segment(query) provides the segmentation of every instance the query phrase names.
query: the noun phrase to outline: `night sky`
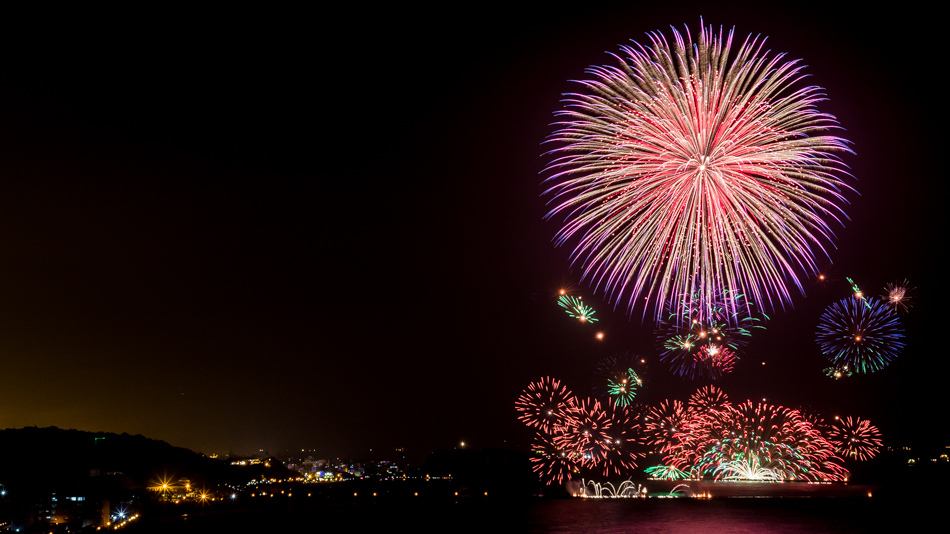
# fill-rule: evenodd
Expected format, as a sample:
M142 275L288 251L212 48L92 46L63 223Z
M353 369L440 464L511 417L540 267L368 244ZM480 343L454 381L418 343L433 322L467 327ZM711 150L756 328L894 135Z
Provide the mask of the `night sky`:
M743 351L739 369L719 383L734 400L753 399L872 419L888 444L943 444L949 439L943 394L948 370L940 311L946 239L944 63L936 13L825 9L827 2L723 7L710 3L587 2L560 9L551 2L516 8L480 4L436 11L401 4L321 11L9 13L0 18L0 344L2 427L51 426L144 435L209 454L305 449L316 456L383 456L400 446L416 457L464 441L474 446L527 448L532 435L516 419L513 402L530 381L554 375L580 395L589 393L597 360L626 349L649 359L643 402L686 397L701 384L674 377L658 359L652 328L591 291L571 268L567 250L552 246L557 223L543 220L542 145L562 94L576 90L587 65L612 63L608 53L650 31L708 23L768 37L769 49L803 59L812 83L825 88L830 100L820 108L838 117L857 155L844 157L855 177L846 226L838 228L831 273L840 279L823 287L807 282L793 309L779 310ZM847 275L873 296L905 277L918 289L913 309L903 317L908 345L898 360L883 371L836 382L820 373L826 365L813 338L822 308L850 294ZM570 321L556 306L556 291L567 284L598 310L607 339L596 343L593 327Z

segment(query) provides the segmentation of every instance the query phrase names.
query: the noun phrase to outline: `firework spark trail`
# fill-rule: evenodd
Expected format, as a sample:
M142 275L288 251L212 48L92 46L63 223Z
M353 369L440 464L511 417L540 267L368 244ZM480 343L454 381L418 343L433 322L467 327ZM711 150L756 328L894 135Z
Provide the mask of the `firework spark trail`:
M594 316L596 312L593 308L583 303L582 299L569 295L561 295L558 299L558 303L570 317L575 318L582 322L589 322L593 323L599 321Z
M849 377L854 374L849 370L847 365L840 366L833 366L822 369L826 377L831 378L838 380Z
M583 276L615 302L626 300L629 313L642 301L644 317L651 304L659 321L664 303L676 294L695 294L707 306L717 291L736 290L773 309L792 300L787 282L803 290L796 272L817 273L816 254L827 256L825 248L834 235L827 221L843 219L846 167L836 154L850 151L846 140L826 133L839 127L833 116L818 111L816 105L825 98L820 87L796 87L805 75L798 63L763 50L764 39L748 37L731 58L733 32L725 39L710 26L702 29L696 42L674 30L673 45L660 33L649 33L651 44L620 47L626 58L614 55L620 66L589 67L591 79L580 82L586 92L569 95L549 142L554 144L545 194L553 206L546 217L563 216L564 221L554 240L559 246L574 241L572 260L583 264Z
M626 407L632 404L643 382L639 374L633 369L638 359L636 355L628 352L623 352L605 357L595 368L595 372L600 380L595 386L595 392L609 399L620 406Z
M637 390L643 382L633 369L627 369L626 373L622 376L607 378L607 392L611 400L621 406L626 406L631 404L636 395Z
M863 301L866 307L870 310L870 304L865 300L865 296L863 291L859 287L850 277L846 277L846 279L851 285L853 293L854 298L858 300Z

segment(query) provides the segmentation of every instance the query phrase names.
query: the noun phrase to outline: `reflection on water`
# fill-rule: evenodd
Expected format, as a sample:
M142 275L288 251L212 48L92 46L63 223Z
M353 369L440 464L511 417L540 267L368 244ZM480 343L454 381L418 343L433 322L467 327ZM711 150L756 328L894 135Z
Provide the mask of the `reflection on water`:
M927 531L934 520L942 520L945 503L929 496L909 496L905 499L828 498L598 499L536 499L524 501L484 500L434 501L412 500L390 502L334 504L268 508L202 516L162 523L144 523L127 531L131 534L175 532L184 534L202 532L256 533L271 532L391 532L407 529L414 533L467 533L494 534L512 532L564 534L589 532L599 534L640 533L839 533L892 531L896 519L904 532Z
M595 532L602 534L642 532L661 533L706 533L723 532L738 533L859 532L872 525L873 507L866 501L827 499L714 499L708 500L686 499L651 500L629 501L568 501L540 503L533 507L533 523L527 531L532 532L558 533Z

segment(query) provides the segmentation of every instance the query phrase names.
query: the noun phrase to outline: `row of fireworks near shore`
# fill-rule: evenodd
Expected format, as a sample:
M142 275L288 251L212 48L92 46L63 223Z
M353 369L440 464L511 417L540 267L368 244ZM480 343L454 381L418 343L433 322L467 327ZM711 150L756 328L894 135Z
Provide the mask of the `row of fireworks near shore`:
M734 404L721 389L714 386L701 387L687 401L665 400L655 407L623 401L624 395L607 395L605 400L577 397L557 379L546 377L529 385L514 403L521 421L536 432L532 446L532 467L544 482L559 484L588 472L604 475L627 475L641 467L652 477L661 479L704 478L718 480L803 481L847 481L849 473L844 460L866 460L876 455L882 444L879 430L864 419L850 417L827 419L818 414L748 400ZM638 378L625 356L608 359L615 368L614 383L635 385ZM657 465L640 466L649 451L659 453L661 460Z

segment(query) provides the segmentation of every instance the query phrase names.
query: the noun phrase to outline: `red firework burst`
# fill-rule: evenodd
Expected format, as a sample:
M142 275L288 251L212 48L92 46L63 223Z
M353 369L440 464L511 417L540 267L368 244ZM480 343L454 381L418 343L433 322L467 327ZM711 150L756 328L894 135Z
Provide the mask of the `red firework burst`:
M613 423L598 399L577 400L570 408L563 424L557 427L553 440L557 446L576 455L580 463L586 467L594 466L601 459L602 451L601 446L610 436L605 432Z
M557 380L550 377L545 377L539 381L531 383L516 400L515 407L521 414L517 417L527 426L536 428L543 433L551 433L554 429L564 423L570 409L576 401L574 394Z
M840 454L864 461L874 457L879 451L882 444L881 435L877 427L871 425L869 421L849 416L845 419L838 419L829 431L830 440Z
M642 450L643 441L636 415L636 409L622 406L610 400L605 406L605 411L608 417L609 423L603 432L604 440L598 444L598 467L606 477L612 473L619 475L637 468L637 459L644 457L646 453Z
M579 459L572 451L566 450L556 445L552 437L546 434L538 433L532 445L533 454L531 458L532 468L546 484L560 484L579 473Z

